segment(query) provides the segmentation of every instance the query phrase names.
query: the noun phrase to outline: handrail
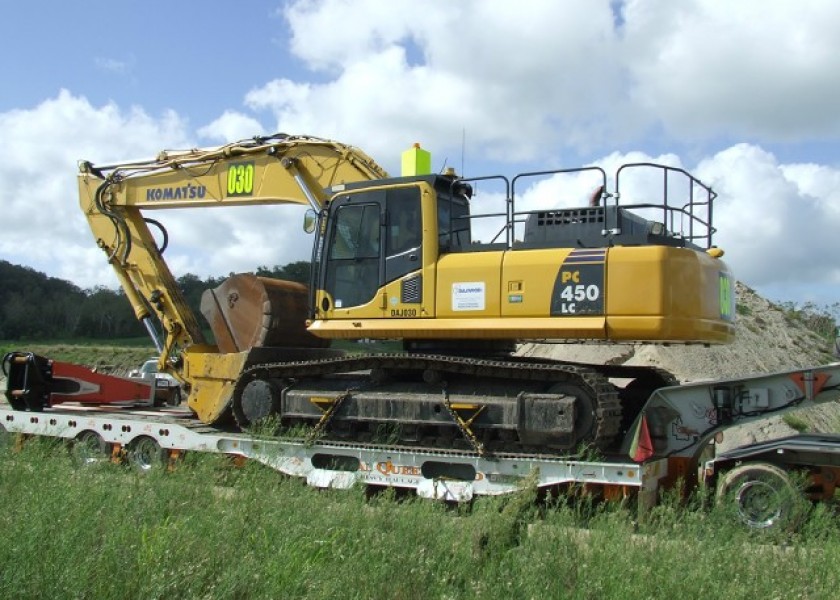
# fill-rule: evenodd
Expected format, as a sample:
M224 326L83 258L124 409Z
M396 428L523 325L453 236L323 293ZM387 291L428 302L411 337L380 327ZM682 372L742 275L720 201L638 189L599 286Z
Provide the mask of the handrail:
M620 201L622 195L621 190L621 174L626 170L643 167L662 170L662 203L651 206L663 208L663 224L668 224L669 216L673 231L673 217L676 212L688 218L688 234L682 233L684 238L692 241L705 239L707 248L712 247L712 238L716 230L712 225L713 202L717 195L712 188L684 169L652 162L636 162L624 164L617 169L615 178L616 190L616 203ZM669 202L669 175L678 174L687 179L688 200L681 207L671 206ZM624 208L639 208L652 207L648 204L640 203L624 205ZM705 198L695 199L695 193L698 188L704 191ZM698 213L701 207L706 207L706 219L702 218ZM695 225L704 228L705 232L695 233Z
M713 203L717 195L712 188L684 169L652 162L634 162L621 165L615 172L614 180L615 190L609 191L606 171L598 166L592 166L527 172L516 175L510 180L500 175L454 179L450 187L449 228L451 232L456 221L477 222L478 219L503 218L503 224L490 241L491 245L498 242L504 237L504 242L509 249L514 247L517 225L522 225L530 215L549 213L554 211L577 210L583 207L548 209L517 210L517 185L530 178L569 174L594 173L593 184L600 184L586 208L603 211L603 232L605 244L609 244L608 236L620 235L624 211L660 211L660 218L666 234L698 247L710 248L713 244L713 235L718 230L712 225ZM469 215L456 218L451 208L452 198L465 192L457 187L490 180L495 180L503 183L506 208L504 212L478 213L471 211ZM642 168L654 169L662 172L661 195L660 199L623 204L622 184L627 189L627 175L630 170ZM674 181L676 175L685 183L684 188ZM467 195L471 197L471 188L467 188ZM651 216L637 215L648 220ZM683 193L687 194L687 199L683 200Z

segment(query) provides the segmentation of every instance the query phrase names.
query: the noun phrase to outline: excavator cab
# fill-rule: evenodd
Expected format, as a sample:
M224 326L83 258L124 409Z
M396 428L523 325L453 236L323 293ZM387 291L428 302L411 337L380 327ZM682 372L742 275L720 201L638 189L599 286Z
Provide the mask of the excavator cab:
M323 238L315 243L323 248L323 261L315 262L318 293L314 303L316 317L339 318L354 315L382 318L390 315L389 303L385 299L395 285L399 287L397 303L413 307L399 309L418 317L423 301L422 270L434 261L438 247L435 228L428 226L428 217L424 218L422 199L423 194L434 196L435 175L412 181L395 180L396 185L386 181L380 186L348 186L331 201Z
M482 340L486 343L526 339L599 340L726 343L734 336L732 279L719 250L712 246L711 205L715 194L685 171L661 165L642 163L622 166L614 178L618 187L632 168L664 173L662 198L621 205L621 192L606 193L607 173L596 167L519 175L511 181L497 175L505 190L505 211L487 214L471 211L472 186L491 178L463 179L448 175L425 175L346 184L334 190L316 240L310 333L323 338L396 338L411 342ZM579 174L594 174L600 185L587 206L535 210L517 207L516 191L533 175ZM473 230L493 216L502 225L485 244L474 239ZM676 176L688 182L688 200L678 202L671 187Z

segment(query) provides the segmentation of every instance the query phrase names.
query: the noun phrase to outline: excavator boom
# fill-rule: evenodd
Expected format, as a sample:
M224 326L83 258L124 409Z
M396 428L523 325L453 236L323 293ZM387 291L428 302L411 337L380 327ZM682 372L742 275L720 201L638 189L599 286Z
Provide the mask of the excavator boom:
M79 189L81 207L87 218L98 246L104 250L139 319L153 332L150 309L156 309L170 347L164 349L162 340L156 339L158 350L170 354L174 345L184 348L205 342L201 329L185 303L162 255L165 248L158 247L149 226L161 227L157 221L144 217L141 211L171 208L191 208L267 204L302 204L319 210L328 199L323 189L331 185L387 177L387 173L362 151L344 144L307 136L274 135L203 150L163 151L154 159L99 166L83 160L80 164Z
M319 209L326 200L323 190L335 184L385 178L389 175L362 151L349 145L313 137L278 134L270 137L256 138L207 149L163 151L154 159L95 166L85 160L80 163L80 173L94 175L97 179L109 181L115 188L110 190L115 206L143 209L203 207L226 205L285 204L315 204Z

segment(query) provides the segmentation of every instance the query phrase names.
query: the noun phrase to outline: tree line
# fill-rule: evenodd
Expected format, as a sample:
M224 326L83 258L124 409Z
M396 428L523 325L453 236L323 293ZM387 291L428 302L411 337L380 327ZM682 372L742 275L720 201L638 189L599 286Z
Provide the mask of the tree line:
M147 336L145 329L137 320L123 291L102 286L85 290L68 281L48 276L32 268L16 265L0 259L0 340L107 339L141 337ZM190 307L198 316L201 295L204 291L222 284L225 276L202 278L188 273L178 278L177 282ZM261 266L254 271L257 275L308 283L310 268L309 262L301 261L285 265Z
M48 276L33 269L0 260L0 340L105 339L143 337L147 335L145 329L136 319L123 290L100 286L90 289L83 289L68 281ZM828 306L819 306L810 302L803 305L786 302L779 306L791 320L799 321L813 331L827 338L832 337L840 314L840 302ZM200 315L200 299L205 290L217 287L225 280L225 276L202 278L188 273L178 278L177 282L188 304L196 315ZM310 262L299 261L284 265L260 266L254 270L255 275L301 282L308 285L310 276Z

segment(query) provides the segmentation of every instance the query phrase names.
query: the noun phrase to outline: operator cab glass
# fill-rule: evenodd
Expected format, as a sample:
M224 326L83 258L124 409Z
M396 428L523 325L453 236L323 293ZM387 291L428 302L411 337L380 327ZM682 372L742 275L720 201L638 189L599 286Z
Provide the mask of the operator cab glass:
M332 294L336 308L342 308L364 304L371 300L379 286L379 274L381 241L380 208L379 203L353 204L347 203L336 208L328 256L326 289Z
M332 297L332 307L322 301L321 310L342 309L364 305L374 301L378 290L392 282L403 279L416 272L415 289L421 290L424 249L436 255L463 250L470 246L469 200L464 186L453 186L453 178L431 175L382 181L373 189L366 189L364 184L348 184L345 192L335 197L330 204L328 223L324 233L324 251L327 261L317 279L318 287ZM433 202L425 213L437 222L423 223L423 201ZM426 248L436 240L438 248ZM429 186L435 191L429 194Z
M340 196L334 200L331 209L332 216L326 232L325 251L328 259L323 276L322 288L332 296L334 305L337 309L363 305L372 301L378 289L387 283L421 268L423 237L419 187L413 186L365 191Z
M438 227L439 249L440 253L453 252L468 248L471 243L470 216L469 204L467 198L462 195L449 195L449 189L445 192L439 191L437 212L438 218Z

